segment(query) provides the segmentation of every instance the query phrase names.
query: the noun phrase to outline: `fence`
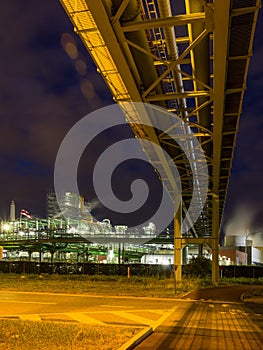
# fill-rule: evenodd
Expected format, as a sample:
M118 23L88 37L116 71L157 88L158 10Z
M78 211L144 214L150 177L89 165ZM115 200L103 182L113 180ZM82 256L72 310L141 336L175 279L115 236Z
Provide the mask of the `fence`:
M130 269L130 276L136 276L163 277L171 277L172 265L134 264L113 264L91 263L67 263L59 262L51 263L47 262L11 261L0 261L0 272L4 273L27 274L59 274L63 275L72 274L101 275L112 275L127 276L128 266ZM256 278L263 277L263 266L220 266L220 277L225 277L230 278L239 277ZM182 271L184 274L184 266L182 266Z
M82 263L56 263L40 262L16 261L0 261L0 272L4 273L27 274L76 274L99 275L112 275L127 276L128 266L131 276L140 276L163 277L170 277L171 271L171 265L160 265L138 264L116 264Z

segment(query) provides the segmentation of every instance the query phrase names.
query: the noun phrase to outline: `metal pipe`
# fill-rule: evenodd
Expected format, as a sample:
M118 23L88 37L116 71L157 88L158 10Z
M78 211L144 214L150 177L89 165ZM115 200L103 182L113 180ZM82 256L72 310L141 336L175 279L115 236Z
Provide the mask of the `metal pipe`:
M122 22L127 22L136 20L140 13L140 9L141 5L140 0L134 0L132 1L128 1L128 3L126 7L121 15L121 18ZM119 9L123 2L123 0L113 0L112 3L113 4L112 9L113 12L116 13L118 9Z
M134 60L137 64L137 69L141 79L142 84L139 88L141 92L147 90L158 77L157 72L153 64L153 59L148 55L142 52L135 48L130 46L130 51L132 55ZM130 0L130 1L121 15L119 20L122 23L141 20L140 12L141 10L141 4L140 0ZM131 32L125 32L125 38L143 48L150 53L150 50L148 40L146 34L144 30L137 31ZM109 7L111 3L111 16L115 15L122 4L122 0L103 0L105 5L108 7L107 12L109 12ZM158 84L155 89L156 94L160 94L163 92L160 84ZM161 101L156 103L157 104L165 108L165 103ZM138 64L139 61L142 64Z
M175 60L179 58L179 53L178 48L176 42L176 37L174 27L163 27L163 29L168 55L168 60ZM182 75L180 72L181 70L179 63L172 71L172 75L177 93L184 93L184 89ZM160 15L160 17L168 18L173 16L171 11L170 0L158 0L158 4ZM177 99L182 118L186 121L188 116L186 99L184 98ZM195 157L194 153L190 152L189 151L189 155L192 159L194 166L195 164ZM186 133L191 132L190 126L186 126ZM191 141L188 146L190 150L193 149L193 145ZM201 11L201 8L198 9Z
M210 57L209 42L209 38L207 35L193 50L194 61L195 69L194 76L201 82L209 86L210 86ZM208 105L198 112L199 124L208 129L211 130L211 107ZM198 0L186 0L186 10L187 14L200 12L204 12L204 3ZM191 31L190 36L191 40L195 40L205 28L205 23L196 23L191 26ZM203 148L207 156L211 156L211 146L208 142ZM206 97L198 97L197 100L198 107L208 100ZM197 81L196 84L196 90L205 88L202 84Z
M171 60L175 60L179 58L178 48L176 43L176 39L175 32L173 27L165 27L163 28L168 54L168 58ZM184 90L182 75L177 71L181 69L179 63L172 72L174 82L177 92L183 93ZM172 17L172 14L169 0L158 0L158 4L160 13L160 17ZM187 107L186 100L187 99L183 98L178 100L178 104L180 108L183 118L187 118L187 113L186 109Z

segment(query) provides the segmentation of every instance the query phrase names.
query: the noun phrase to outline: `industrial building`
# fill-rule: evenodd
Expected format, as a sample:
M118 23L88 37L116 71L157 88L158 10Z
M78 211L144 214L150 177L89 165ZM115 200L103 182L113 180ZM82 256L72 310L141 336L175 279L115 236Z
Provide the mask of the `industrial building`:
M158 265L174 265L174 254L173 235L168 230L155 238L154 226L150 223L141 234L150 236L146 244L133 243L131 237L129 242L123 239L125 237L127 228L121 225L112 227L108 218L99 223L93 219L89 210L89 205L82 197L72 193L66 193L61 196L64 212L77 217L73 219L63 215L57 203L55 194L50 191L47 195L47 211L49 216L45 219L33 218L28 214L15 218L15 204L12 200L10 207L10 221L1 221L0 244L3 248L2 259L9 260L40 261L52 262L57 261L105 263L138 263ZM256 233L248 235L225 236L224 245L219 251L219 265L223 266L236 265L263 265L262 233ZM212 260L211 248L205 244L200 251L200 245L189 244L184 247L182 254L182 264L184 265L190 262L192 258L201 255ZM22 212L29 213L24 209Z
M112 226L109 220L105 219L100 222L95 220L92 216L89 210L89 203L85 202L83 197L73 193L68 192L60 195L60 207L58 204L55 193L49 192L47 195L47 211L48 215L46 219L32 218L26 210L21 210L19 217L15 216L15 204L13 200L10 206L10 220L0 222L0 246L3 246L3 259L17 259L47 261L73 261L111 263L139 262L142 255L156 249L155 245L146 246L140 245L140 240L145 241L149 241L155 237L155 227L153 223L146 225L140 233L127 231L127 226L121 225Z
M259 233L254 233L247 235L233 235L225 236L224 242L224 246L220 250L220 254L230 259L231 261L231 265L263 265L263 254L262 233L258 232Z

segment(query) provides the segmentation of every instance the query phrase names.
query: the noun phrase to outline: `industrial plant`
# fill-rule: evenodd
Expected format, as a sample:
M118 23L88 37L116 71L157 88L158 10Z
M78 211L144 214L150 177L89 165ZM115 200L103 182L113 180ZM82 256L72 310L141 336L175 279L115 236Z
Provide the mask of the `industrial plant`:
M127 226L121 225L112 226L110 220L106 218L99 222L92 217L89 203L85 201L83 196L68 192L61 195L58 203L55 193L49 192L47 196L47 218L33 218L27 210L21 209L17 216L14 200L10 205L10 217L7 221L2 220L0 233L1 261L32 261L53 263L57 262L80 263L123 264L130 263L157 265L174 265L174 239L173 232L167 230L156 236L155 224L150 222L141 232L129 230ZM225 236L224 246L220 247L219 265L223 266L242 265L263 265L263 254L261 233L252 233L247 235ZM182 260L182 265L188 264L193 257L202 256L212 260L211 248L205 244L186 244L183 249Z

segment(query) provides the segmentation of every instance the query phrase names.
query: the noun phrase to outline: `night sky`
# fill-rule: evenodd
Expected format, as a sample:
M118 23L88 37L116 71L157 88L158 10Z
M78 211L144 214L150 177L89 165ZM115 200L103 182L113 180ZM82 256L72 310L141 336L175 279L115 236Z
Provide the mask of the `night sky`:
M0 68L0 110L1 126L0 149L1 164L0 181L1 186L0 199L0 218L8 218L10 201L15 200L18 214L19 209L26 209L34 215L42 217L46 215L46 192L53 187L53 168L59 146L69 129L79 120L90 112L113 103L112 98L104 82L96 70L94 64L78 38L73 32L73 28L59 1L6 0L1 3L0 26L1 63ZM232 218L237 223L242 221L242 225L253 231L263 229L263 207L262 203L263 193L263 120L262 116L263 104L263 14L261 10L254 42L254 54L251 61L235 155L224 220L226 230ZM92 194L84 194L91 201Z

